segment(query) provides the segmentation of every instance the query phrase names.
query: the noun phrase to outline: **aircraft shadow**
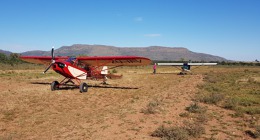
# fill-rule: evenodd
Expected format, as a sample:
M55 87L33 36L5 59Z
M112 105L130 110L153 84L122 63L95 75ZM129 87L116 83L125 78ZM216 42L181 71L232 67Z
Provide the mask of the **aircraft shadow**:
M174 72L170 73L163 73L159 72L161 73L157 73L154 75L159 74L172 74L176 75L179 74L175 72L174 74Z
M51 83L45 82L31 82L31 84L35 84L44 85L51 85Z
M140 89L136 87L120 87L114 86L100 85L88 85L89 88L107 88L120 89Z
M108 84L106 85L88 85L89 88L104 88L119 89L140 89L137 87L125 87L115 86L111 86ZM77 89L80 87L72 85L67 85L69 86L64 86L58 89L61 90L66 90L73 89ZM45 82L31 82L31 84L44 85L51 85L51 83Z

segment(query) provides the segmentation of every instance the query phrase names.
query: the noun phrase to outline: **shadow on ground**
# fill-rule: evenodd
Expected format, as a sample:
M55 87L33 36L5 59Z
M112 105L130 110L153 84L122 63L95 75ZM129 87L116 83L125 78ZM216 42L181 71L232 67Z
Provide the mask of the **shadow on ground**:
M88 87L91 88L103 88L118 89L140 89L137 87L129 87L117 86L113 86L108 84L94 85L88 84ZM65 90L78 89L79 87L75 85L65 85L67 86L63 86L58 89L60 90ZM31 82L31 84L42 85L51 85L51 83L45 82Z

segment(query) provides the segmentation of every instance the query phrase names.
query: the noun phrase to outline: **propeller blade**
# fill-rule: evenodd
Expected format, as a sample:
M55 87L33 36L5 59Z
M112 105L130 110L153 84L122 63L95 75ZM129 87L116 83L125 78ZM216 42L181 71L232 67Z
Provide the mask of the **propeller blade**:
M52 56L52 60L54 60L54 47L52 47L51 56Z
M54 47L52 47L51 54L52 57L51 64L47 67L43 73L44 74L55 64L55 60L54 51Z
M51 66L53 66L54 63L53 63L49 65L43 73L44 74L49 70Z

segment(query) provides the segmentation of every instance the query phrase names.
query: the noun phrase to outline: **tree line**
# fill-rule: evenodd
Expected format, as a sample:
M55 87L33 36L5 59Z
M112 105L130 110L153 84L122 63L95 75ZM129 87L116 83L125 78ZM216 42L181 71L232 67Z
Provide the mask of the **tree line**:
M9 55L3 54L5 53L0 53L0 63L5 64L15 65L14 64L26 63L19 58L20 56L20 54L16 53L12 53Z

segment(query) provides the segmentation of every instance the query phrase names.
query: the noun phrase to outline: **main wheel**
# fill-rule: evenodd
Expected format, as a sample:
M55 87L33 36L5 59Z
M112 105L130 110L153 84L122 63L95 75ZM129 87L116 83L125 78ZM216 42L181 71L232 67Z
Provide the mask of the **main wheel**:
M58 89L59 87L58 88L59 82L57 81L53 81L51 84L51 90L53 91Z
M80 92L82 93L83 92L87 92L88 90L88 85L87 84L83 82L82 84L81 82L79 89L80 87Z

